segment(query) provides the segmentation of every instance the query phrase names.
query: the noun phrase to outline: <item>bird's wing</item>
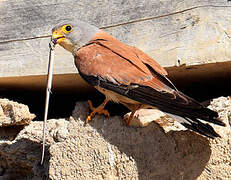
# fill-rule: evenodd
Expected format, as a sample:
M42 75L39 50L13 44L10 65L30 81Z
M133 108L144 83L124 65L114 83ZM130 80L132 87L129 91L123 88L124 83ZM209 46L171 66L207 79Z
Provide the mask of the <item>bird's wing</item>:
M94 86L98 86L115 92L142 103L156 107L162 111L165 112L186 118L184 123L192 124L196 122L200 119L221 125L225 125L221 121L217 120L218 114L215 112L203 107L202 105L191 98L178 91L170 81L166 77L167 73L161 66L141 51L133 47L124 44L105 33L100 32L91 42L78 50L75 56L75 62L81 76L90 84Z
M76 62L80 64L78 69L83 72L87 75L96 75L115 83L115 82L122 85L129 85L133 83L146 85L150 86L159 91L172 91L172 87L174 90L175 88L172 83L166 77L167 73L165 69L147 55L141 51L134 47L129 46L124 44L102 31L97 34L91 42L77 51L77 58L80 56L81 60Z
M129 46L114 38L108 34L103 31L99 31L93 38L91 42L95 42L99 41L101 45L107 48L108 48L115 53L117 53L124 58L129 61L134 65L141 69L141 70L145 72L149 72L148 68L146 67L146 63L147 64L153 68L156 72L162 75L167 75L167 71L156 62L146 54L135 47Z

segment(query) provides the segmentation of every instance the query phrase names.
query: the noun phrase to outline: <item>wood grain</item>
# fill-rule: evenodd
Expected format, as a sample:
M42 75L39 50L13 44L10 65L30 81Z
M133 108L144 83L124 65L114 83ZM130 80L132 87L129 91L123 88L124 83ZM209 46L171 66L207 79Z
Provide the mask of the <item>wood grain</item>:
M44 75L47 71L49 34L52 27L58 22L64 19L81 19L102 28L123 42L136 46L148 54L162 65L166 67L178 66L183 64L192 65L231 61L231 56L230 50L231 48L231 2L220 0L200 0L196 1L192 0L153 0L149 1L141 0L128 1L122 0L99 0L93 1L81 0L77 1L65 0L56 1L28 0L1 0L0 5L0 77L12 77L36 75ZM61 48L57 48L56 53L55 74L68 74L77 72L74 66L72 55Z

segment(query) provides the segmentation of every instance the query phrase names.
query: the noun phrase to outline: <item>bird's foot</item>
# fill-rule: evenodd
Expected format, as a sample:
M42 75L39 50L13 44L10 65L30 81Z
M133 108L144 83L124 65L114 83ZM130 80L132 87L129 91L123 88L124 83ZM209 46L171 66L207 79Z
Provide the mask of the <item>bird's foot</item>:
M105 110L104 108L108 101L107 98L101 105L97 107L98 108L93 107L92 102L91 100L88 100L89 107L92 112L90 114L86 119L86 123L87 123L92 120L92 119L95 115L96 114L101 114L99 115L103 114L108 117L111 115L109 114L108 110Z
M132 111L129 117L123 117L123 119L128 127L129 126L130 126L131 121L134 119L134 115L136 111Z
M123 117L123 119L128 127L129 125L130 127L130 123L131 121L130 116L128 117Z

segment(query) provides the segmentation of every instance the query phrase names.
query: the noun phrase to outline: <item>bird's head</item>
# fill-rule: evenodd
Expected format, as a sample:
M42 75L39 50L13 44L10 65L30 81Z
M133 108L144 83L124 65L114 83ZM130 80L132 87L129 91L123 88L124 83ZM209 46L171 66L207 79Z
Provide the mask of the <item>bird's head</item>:
M64 48L72 53L73 53L78 49L89 42L93 37L99 30L98 28L94 26L84 22L80 21L70 22L72 21L66 21L64 22L59 24L55 26L52 30L52 42L53 40L54 44L58 44L62 46Z

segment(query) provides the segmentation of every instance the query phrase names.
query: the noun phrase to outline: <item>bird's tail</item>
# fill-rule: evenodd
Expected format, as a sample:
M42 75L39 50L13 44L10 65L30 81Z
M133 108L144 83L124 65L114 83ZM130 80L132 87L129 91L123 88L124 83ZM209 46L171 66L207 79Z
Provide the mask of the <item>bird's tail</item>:
M184 117L171 114L168 113L169 116L176 120L180 123L185 127L201 134L210 138L220 137L221 136L217 133L215 131L212 126L207 123L202 122L202 120L198 118L192 117ZM203 118L203 120L219 125L224 126L226 125L221 121L218 118L218 117L217 113L207 108L202 108L201 110L197 110Z

